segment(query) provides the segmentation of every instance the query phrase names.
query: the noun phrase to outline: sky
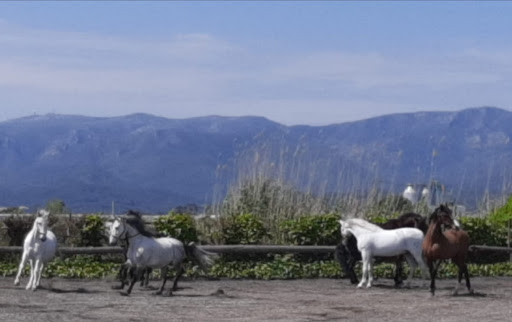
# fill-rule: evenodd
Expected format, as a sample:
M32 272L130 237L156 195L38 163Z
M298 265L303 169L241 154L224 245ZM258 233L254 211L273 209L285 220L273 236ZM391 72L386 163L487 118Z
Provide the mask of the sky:
M424 111L454 111L472 107L491 106L512 110L512 1L186 1L88 1L0 1L0 121L38 114L51 113L109 117L143 112L170 118L183 118L212 115L233 116L262 116L286 125L322 125L347 122L388 114Z

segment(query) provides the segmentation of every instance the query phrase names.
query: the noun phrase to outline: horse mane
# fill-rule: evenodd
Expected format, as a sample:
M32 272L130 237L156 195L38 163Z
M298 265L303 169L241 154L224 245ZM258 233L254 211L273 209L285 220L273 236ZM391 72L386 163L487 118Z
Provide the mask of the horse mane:
M349 226L356 226L361 228L365 230L368 230L373 232L377 232L383 230L383 228L379 227L379 226L362 219L358 218L352 218L345 221L349 223Z
M152 233L146 230L144 222L143 222L141 213L137 211L132 210L128 210L127 214L126 215L126 223L133 227L134 228L142 235L148 237L156 237Z
M445 214L452 218L452 211L448 206L444 204L440 204L429 216L428 220L430 224L433 221L431 220L436 220L440 215L444 213Z
M395 219L391 219L385 223L378 225L385 229L394 229L407 227L416 228L420 229L425 234L428 229L428 225L426 222L426 218L416 213L412 212L408 212Z

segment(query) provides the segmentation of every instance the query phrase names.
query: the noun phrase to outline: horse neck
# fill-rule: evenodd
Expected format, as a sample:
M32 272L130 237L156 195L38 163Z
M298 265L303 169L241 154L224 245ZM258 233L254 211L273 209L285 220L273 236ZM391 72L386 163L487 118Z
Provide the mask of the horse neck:
M36 219L33 224L32 228L27 235L33 242L35 242L39 239L37 237L38 233L37 222L38 220Z
M367 233L372 232L371 230L365 229L363 227L355 225L351 225L346 229L357 239L359 239L359 235L360 236Z
M128 246L128 248L133 247L131 246L136 247L138 244L146 239L150 239L151 238L145 236L142 234L136 229L130 225L129 224L125 224L126 234L126 238Z
M438 242L438 241L442 240L444 236L441 229L441 225L438 221L434 223L430 224L428 229L425 235L425 240L430 241L430 243Z

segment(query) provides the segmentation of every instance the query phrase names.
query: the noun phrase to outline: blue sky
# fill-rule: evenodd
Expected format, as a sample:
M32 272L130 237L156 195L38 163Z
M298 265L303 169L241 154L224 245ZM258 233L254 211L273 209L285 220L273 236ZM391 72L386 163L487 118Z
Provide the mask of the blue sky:
M208 115L260 115L287 125L300 124L322 125L356 120L393 113L440 110L458 110L469 107L492 106L512 109L512 2L500 1L250 1L170 1L84 2L14 1L0 3L0 121L35 114L55 113L97 116L113 116L144 112L171 118L183 118Z

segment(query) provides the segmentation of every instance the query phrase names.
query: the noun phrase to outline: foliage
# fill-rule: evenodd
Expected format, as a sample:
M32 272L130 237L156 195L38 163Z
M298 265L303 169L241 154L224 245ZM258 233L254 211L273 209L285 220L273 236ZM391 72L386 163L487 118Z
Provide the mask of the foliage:
M194 219L191 215L185 214L179 214L171 212L166 216L162 216L157 218L154 222L155 229L160 233L177 239L184 242L194 242L198 241L198 232L196 228Z
M286 241L294 245L336 245L341 241L341 237L339 221L339 216L334 214L327 214L329 215L308 216L302 217L295 220L289 220L281 223L281 229L285 236L285 241Z
M470 244L475 245L502 246L506 246L507 236L506 229L501 225L493 223L488 218L466 217L461 217L461 223L462 227L468 234L470 238ZM508 260L509 255L505 253L483 252L471 252L469 255L469 261L477 263L487 263L498 262Z
M266 279L330 278L343 278L344 274L338 263L334 260L306 262L297 260L292 255L276 256L267 260L228 261L219 259L207 274L193 265L186 265L185 277L205 277L238 279L239 278ZM121 261L105 260L100 260L95 256L80 255L63 259L57 258L50 262L44 273L44 277L77 278L101 278L117 276ZM492 264L478 264L472 263L468 265L470 276L512 276L512 261ZM0 261L0 276L12 276L16 274L19 256L4 258ZM374 277L392 279L394 275L394 264L386 263L376 264L374 270ZM458 268L451 263L441 264L438 274L438 278L457 278ZM361 266L359 263L356 267L356 274L361 275ZM408 266L404 264L404 275L408 274ZM29 272L29 265L27 265L24 272L26 277ZM415 277L421 277L419 269L415 273ZM158 277L157 271L153 276ZM171 271L170 275L175 274Z
M103 245L103 241L106 241L106 237L104 232L105 228L105 224L103 218L99 215L87 215L84 220L84 224L80 232L80 246L91 246L95 247Z
M248 213L249 214L235 215L229 217L222 222L222 231L221 235L225 244L257 244L261 242L264 237L270 237L264 226L262 221L255 216Z
M7 229L7 235L9 238L9 246L22 246L24 238L31 229L33 224L34 218L30 217L16 215L12 215L2 221Z
M470 238L470 243L474 245L483 245L502 246L506 246L506 242L507 236L505 229L491 222L488 218L468 217L461 217L461 224L463 229L469 234Z
M230 217L245 214L251 214L260 219L266 228L269 234L273 235L275 242L280 243L281 236L279 227L280 221L295 219L310 213L321 214L327 213L331 208L328 201L324 198L314 196L310 193L305 193L294 188L280 181L269 179L263 176L257 175L249 180L243 181L237 185L232 187L220 208L212 208L213 214L220 218Z
M512 195L503 206L497 209L490 214L488 218L493 223L500 226L507 226L508 221L512 219Z

